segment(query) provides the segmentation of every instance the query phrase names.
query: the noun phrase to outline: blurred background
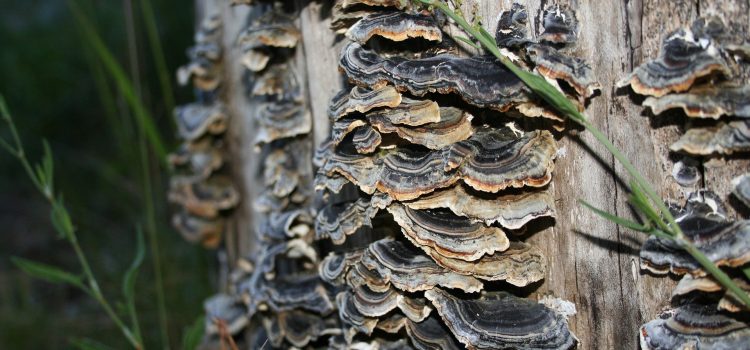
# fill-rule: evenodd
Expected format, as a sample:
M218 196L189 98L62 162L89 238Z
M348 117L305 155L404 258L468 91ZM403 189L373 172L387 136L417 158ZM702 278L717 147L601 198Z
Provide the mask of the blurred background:
M202 315L202 300L211 294L215 277L215 254L185 242L169 225L170 210L166 203L166 167L134 112L137 108L123 97L122 84L130 85L140 105L147 111L159 138L168 152L175 147L171 110L175 103L184 103L192 100L192 90L174 84L174 71L186 61L185 50L193 42L194 14L193 2L153 0L66 1L56 0L0 0L0 89L14 118L31 160L36 163L42 152L42 139L48 140L54 154L56 191L61 192L77 228L79 241L91 262L105 294L117 309L122 307L121 278L134 256L136 227L141 226L146 233L147 252L136 283L136 302L147 348L179 348L184 329ZM118 330L92 298L73 287L39 281L19 271L10 261L10 257L17 256L59 266L77 273L80 267L68 242L58 237L50 221L49 206L28 179L18 161L5 151L0 151L0 226L2 230L0 248L0 349L68 349L76 339L91 338L117 349L129 347ZM81 17L87 21L126 76L116 77L103 58L103 52L83 26ZM159 312L157 286L153 255L148 249L155 249L161 264L166 315ZM0 137L9 137L7 125L0 123ZM75 3L83 16L74 16L70 4ZM168 327L164 330L161 316L166 316Z

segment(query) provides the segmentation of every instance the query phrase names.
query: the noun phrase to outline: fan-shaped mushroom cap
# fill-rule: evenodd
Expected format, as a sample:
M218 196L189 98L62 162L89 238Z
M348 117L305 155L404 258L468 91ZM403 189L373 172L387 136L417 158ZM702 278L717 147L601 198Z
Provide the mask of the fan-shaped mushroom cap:
M719 349L739 349L747 347L747 340L750 336L750 328L747 323L732 318L717 311L715 305L688 304L673 310L669 311L642 326L640 332L641 349L685 349L694 348Z
M252 72L259 72L266 68L267 65L270 60L271 56L265 52L258 50L252 50L252 49L244 52L241 57L240 60L243 66Z
M474 130L471 124L472 115L460 109L453 107L439 107L439 114L440 120L432 123L427 123L417 126L400 125L393 122L387 112L389 111L398 112L396 109L389 110L387 109L377 113L368 114L367 118L371 125L377 129L380 133L395 133L400 137L414 144L419 144L431 149L439 149L456 142L465 140L472 136Z
M204 57L198 57L190 61L187 65L179 67L177 71L177 80L180 85L185 86L192 81L194 87L200 90L207 91L213 91L220 85L221 81L220 69L221 65Z
M435 22L433 17L428 15L407 13L400 11L389 11L387 12L381 12L365 16L347 30L346 35L351 40L364 44L372 37L377 35L393 41L402 41L412 38L421 38L432 41L442 41L442 32Z
M292 345L299 348L303 348L311 342L322 336L335 332L333 325L327 324L326 320L319 315L299 310L282 311L275 316L281 335Z
M232 182L228 177L222 176L215 176L205 180L192 183L186 183L182 182L172 183L168 197L169 201L180 205L191 214L206 218L213 218L217 216L220 211L230 209L236 206L239 201L239 194Z
M322 260L319 266L319 274L322 280L330 284L337 286L344 286L346 275L351 267L360 261L362 255L365 250L356 250L341 254L337 254L331 253Z
M296 46L301 37L301 34L294 24L288 19L281 18L279 14L271 11L269 16L260 19L259 22L254 23L242 32L238 38L237 43L244 51L262 47L273 47L292 48Z
M415 322L422 322L430 313L432 308L427 305L426 300L417 298L413 298L406 296L397 290L391 287L385 292L376 292L369 289L366 285L353 287L352 302L361 314L367 317L380 318L390 312L398 308L409 319Z
M523 242L511 242L509 248L505 251L483 256L475 261L468 261L447 257L438 253L432 248L425 246L420 246L438 265L460 274L472 276L484 280L502 280L517 286L524 286L541 280L545 277L546 269L546 259L540 250L536 247Z
M334 309L334 305L329 298L328 293L322 283L317 274L309 274L303 273L290 275L278 276L272 280L267 280L263 278L257 278L258 285L249 287L253 289L249 294L254 304L266 304L273 310L277 312L297 309L306 310L323 315L330 313ZM250 304L250 310L253 311L254 307ZM243 289L249 288L246 285Z
M565 44L577 42L578 26L578 21L575 14L572 9L565 5L555 4L548 7L544 10L542 25L544 31L540 36L540 40L560 44Z
M496 292L486 293L479 299L460 299L439 288L435 288L425 292L425 296L430 300L448 327L458 340L470 349L568 349L577 345L577 340L568 328L567 322L562 315L558 314L541 304L525 299L516 297L506 292Z
M519 78L496 61L495 56L480 56L465 58L444 54L425 58L411 59L396 56L392 57L385 57L364 48L359 43L351 43L341 52L340 65L350 80L362 86L381 86L385 83L390 83L400 90L406 90L419 97L432 92L458 94L467 102L480 107L487 107L502 111L509 109L513 105L530 100L529 91Z
M340 91L331 101L328 112L329 117L332 121L336 121L349 114L354 112L365 113L375 108L382 107L398 107L402 100L402 96L394 87L386 85L379 88L373 89L356 86L349 91L345 90Z
M733 194L740 200L748 207L750 208L750 173L746 173L737 177L732 180L732 186L734 187Z
M750 151L750 119L727 122L725 123L720 123L716 126L691 128L676 142L670 146L670 150L678 152L683 152L695 155L728 154L732 154L736 152L746 152Z
M358 153L365 154L373 153L382 142L382 138L381 134L377 131L370 125L366 125L359 127L355 130L353 135L352 142L354 146Z
M482 289L482 283L472 277L457 274L439 266L431 259L414 248L402 242L387 238L372 243L365 252L362 258L362 263L369 269L377 271L383 277L384 281L389 282L395 287L401 290L412 292L432 289L439 285L444 287L461 289L467 292L475 292Z
M729 70L719 52L713 45L705 46L696 40L690 30L682 29L672 33L663 42L658 58L647 62L638 67L629 75L617 83L618 88L630 85L637 94L660 97L669 93L686 91L692 86L696 79L716 73L730 74Z
M501 47L513 48L514 47L523 46L530 42L528 35L528 26L527 28L528 14L526 9L523 5L513 2L511 9L502 11L499 18L495 38L497 45Z
M392 203L387 210L392 214L405 236L416 245L420 247L425 246L433 250L438 254L446 257L468 261L475 261L484 255L506 250L509 246L508 238L500 228L486 226L481 223L473 223L467 218L455 215L440 209L414 210L397 203Z
M458 350L463 348L453 336L445 325L440 322L438 317L434 316L430 316L421 322L406 322L406 330L408 335L416 349L423 350Z
M307 210L301 209L296 209L283 212L274 212L267 216L259 225L258 230L262 238L281 240L297 237L306 237L312 230L313 220Z
M212 138L204 138L191 142L186 142L180 145L178 150L168 156L168 161L173 168L173 174L171 180L174 183L190 183L208 178L212 173L223 165L224 161L224 157L221 148L221 142Z
M222 19L220 14L215 13L210 15L205 16L201 22L199 30L197 30L194 37L194 41L197 43L215 43L219 42L222 30Z
M725 290L723 286L716 281L713 277L709 276L695 277L687 273L680 281L672 294L672 298L690 293L694 291L699 291L708 293L725 292L717 306L718 310L724 310L734 312L747 311L747 308L737 299L733 293ZM750 284L744 278L732 278L733 282L746 292L750 292Z
M265 103L260 106L256 116L258 122L260 127L254 141L256 145L268 143L280 139L308 133L311 131L311 117L309 111L301 104L294 101L286 101L282 102Z
M371 219L376 215L380 208L373 206L368 198L361 198L356 201L334 204L330 204L323 208L317 215L315 225L316 239L329 238L335 244L342 244L346 241L346 237L353 234L360 228L364 226L372 227Z
M246 314L244 307L237 298L226 294L217 294L204 301L204 310L206 314L206 334L215 335L219 334L219 330L216 326L215 320L220 320L225 322L228 332L233 335L238 333L247 326L249 320Z
M253 84L251 95L256 96L264 96L269 95L284 96L286 94L296 94L299 89L298 82L293 70L286 64L274 64L258 75ZM293 98L297 96L292 96Z
M431 123L438 123L442 121L442 118L438 104L430 100L419 100L406 97L402 97L400 104L395 107L378 110L373 111L367 114L367 118L373 123L380 121L401 125L412 126L419 126Z
M378 319L374 317L368 317L362 314L357 308L354 303L352 294L346 292L342 292L336 295L336 303L341 321L349 328L344 335L350 343L355 333L359 332L370 335L377 325Z
M361 256L360 259L348 272L346 278L346 282L350 287L354 288L366 285L370 290L383 293L387 291L392 287L388 280L383 277L383 275L376 270L369 270L361 261Z
M692 88L689 92L680 94L670 94L659 98L649 97L643 103L643 105L650 108L654 114L658 115L669 109L681 108L687 116L695 118L705 118L718 119L722 116L733 116L745 118L750 118L750 85L740 86L726 86L719 85L715 86Z
M217 103L209 105L196 103L192 103L175 108L174 115L180 138L190 141L195 140L208 133L214 135L223 133L227 127L227 117L225 109L222 105Z
M488 225L499 223L502 227L515 230L520 228L533 219L541 217L553 217L555 211L554 198L549 191L528 191L518 194L505 194L497 196L481 197L468 193L465 187L457 185L448 189L436 191L431 194L421 197L413 201L403 203L408 207L414 209L428 209L447 208L457 215L464 216L476 221L481 221Z
M676 220L685 235L685 239L689 240L711 261L718 266L740 266L750 261L750 221L745 220L732 222L727 222L724 217L698 212L690 212ZM652 236L643 243L640 254L642 267L655 273L662 274L669 272L680 274L690 273L695 276L704 276L706 273L695 259L672 240Z
M215 248L219 245L225 226L225 220L221 218L208 219L190 215L187 211L183 210L174 215L172 222L176 230L188 241L194 243L200 242L205 248Z
M679 161L674 163L672 171L672 176L679 185L685 187L690 187L695 185L701 178L701 174L698 168L699 164L697 160L689 157L685 157Z
M601 90L600 84L595 81L593 72L586 62L579 58L566 55L551 46L535 44L527 47L527 51L531 60L536 65L536 69L542 76L555 80L560 79L570 84L583 99L591 97L596 91Z

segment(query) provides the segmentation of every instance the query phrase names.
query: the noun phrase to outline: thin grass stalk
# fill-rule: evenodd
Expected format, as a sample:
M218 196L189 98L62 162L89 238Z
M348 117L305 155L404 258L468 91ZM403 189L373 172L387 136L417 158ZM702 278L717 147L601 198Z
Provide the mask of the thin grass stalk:
M153 7L150 0L141 0L140 5L141 11L146 28L146 32L148 39L153 60L156 66L157 74L159 79L162 92L162 98L164 102L167 113L171 113L175 106L174 94L171 82L171 76L168 69L158 30L157 22L155 17Z
M660 214L669 229L666 234L682 247L726 288L734 293L746 307L750 307L750 296L734 283L731 278L712 262L688 240L661 198L650 184L619 150L601 131L588 121L566 97L538 75L524 71L503 55L491 36L480 27L473 27L461 16L449 8L447 4L439 0L417 0L418 2L435 7L452 19L465 31L477 40L507 68L550 105L568 118L579 124L589 131L621 164L650 199L649 203L642 203L646 206L655 206L656 212ZM644 207L639 208L642 212Z
M103 295L96 278L91 268L87 258L79 244L74 226L63 225L59 227L62 231L63 237L67 240L72 247L81 266L86 285L79 286L82 290L94 298L100 305L108 316L116 325L128 342L137 350L142 350L142 345L136 338L130 329L114 311L109 302ZM52 178L41 177L40 175L36 175L26 155L25 149L17 131L15 124L7 107L4 98L0 94L0 114L3 120L9 127L14 145L10 145L6 140L0 138L0 144L16 157L26 171L28 176L52 208L63 206L61 201L55 196L52 186Z

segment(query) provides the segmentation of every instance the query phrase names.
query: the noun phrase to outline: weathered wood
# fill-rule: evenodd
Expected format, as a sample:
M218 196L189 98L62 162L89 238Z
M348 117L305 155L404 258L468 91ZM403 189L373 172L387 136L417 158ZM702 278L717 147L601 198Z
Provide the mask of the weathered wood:
M598 217L577 202L582 199L602 209L632 218L632 210L626 205L627 191L616 174L626 174L607 151L587 132L573 129L561 135L560 144L562 151L557 159L553 182L557 208L557 218L554 227L531 233L528 241L542 248L548 258L548 275L530 297L549 294L574 302L579 312L570 319L572 329L581 341L580 349L638 349L638 328L667 306L675 280L668 277L654 277L640 271L638 250L644 238L642 234L623 229ZM750 24L748 2L743 0L690 1L626 0L562 0L576 8L581 27L576 53L591 65L602 88L601 95L593 99L585 112L595 125L605 132L666 199L682 200L690 189L680 188L670 176L675 158L667 149L683 131L683 117L656 119L638 105L640 98L625 91L616 91L613 84L643 61L656 56L664 35L673 29L690 24L699 15L714 10L730 19L740 32L746 33ZM253 251L253 219L252 202L259 192L253 185L256 180L258 164L251 145L254 131L248 112L253 107L248 105L243 84L244 68L239 66L237 48L233 45L239 31L246 23L248 11L244 6L230 7L222 1L221 11L224 19L225 67L227 88L225 92L233 116L229 144L235 178L243 180L244 201L238 210L232 233L226 237L230 261ZM298 0L296 4L300 14L299 24L304 37L297 58L305 84L313 119L314 144L320 143L328 134L327 104L342 85L343 79L337 68L338 54L343 42L328 29L330 3ZM724 184L730 175L749 169L748 161L731 159L726 167L703 166L705 177L704 185L726 195L729 190ZM512 1L464 0L464 11L469 14L475 8L487 30L493 33L500 10L510 8ZM533 32L539 35L542 9L549 1L543 0L520 1L527 5Z

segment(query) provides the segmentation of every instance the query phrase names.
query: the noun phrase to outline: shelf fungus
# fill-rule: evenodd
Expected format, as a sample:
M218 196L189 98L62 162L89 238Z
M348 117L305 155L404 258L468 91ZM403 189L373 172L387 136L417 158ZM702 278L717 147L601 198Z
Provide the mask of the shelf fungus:
M223 106L219 104L209 105L205 105L195 103L182 106L176 108L174 113L179 135L183 140L194 140L206 134L210 134L215 135L223 133L227 127L227 116Z
M218 335L221 331L217 325L217 320L223 322L228 333L233 335L238 333L244 329L249 322L249 320L241 303L236 297L224 294L216 294L204 302L204 308L206 315L206 332L210 335Z
M732 116L746 118L750 118L750 85L740 86L728 86L716 85L718 86L699 87L692 89L686 93L678 94L670 94L659 98L649 97L643 102L643 106L650 108L655 115L661 114L667 110L672 109L681 109L688 117L699 118L718 119L723 116Z
M388 282L398 289L410 292L429 290L437 286L459 289L469 292L479 292L482 288L482 283L473 277L457 274L439 266L430 258L404 243L390 239L385 239L372 243L365 252L362 258L362 262L368 269L377 271L382 277L384 281Z
M497 196L483 197L472 194L463 186L455 186L448 189L437 191L413 201L404 203L408 207L414 209L431 209L446 208L451 210L454 214L466 217L479 222L484 222L487 226L496 223L505 228L513 230L520 229L531 220L542 217L554 217L554 198L549 191L525 191L519 194L502 194Z
M691 88L697 79L716 74L730 76L730 71L720 52L712 43L708 45L703 44L696 39L690 29L679 29L668 36L663 42L658 58L647 62L638 67L629 75L617 83L617 87L631 86L634 91L639 94L660 97L672 92L682 92Z
M568 6L556 4L548 7L544 10L542 24L544 30L540 35L540 40L558 44L567 44L576 42L578 33L578 21L574 12Z
M348 236L353 234L360 228L364 226L372 227L371 221L380 209L372 205L371 201L365 198L361 198L353 202L347 202L335 204L330 204L320 210L316 218L315 229L317 239L328 238L335 244L343 244Z
M311 117L305 106L294 101L286 101L283 103L271 102L260 105L257 114L256 119L260 125L259 131L256 135L255 142L256 145L268 143L278 139L287 138L302 134L308 134L311 130Z
M191 142L183 142L176 151L168 156L168 161L172 169L171 183L191 183L206 179L224 164L224 157L221 142L211 138L204 138Z
M289 311L282 311L270 318L264 319L264 326L268 334L271 345L275 347L282 347L284 340L293 346L301 348L316 340L322 336L338 333L337 325L327 323L325 319L316 314L298 310L293 310Z
M422 145L431 149L438 149L446 147L456 142L465 140L472 136L474 132L471 122L473 118L472 115L460 109L453 107L439 107L439 121L431 123L427 123L417 126L400 125L392 122L390 116L386 113L373 113L368 115L367 118L370 124L381 133L395 133L401 138L408 141L413 144Z
M402 95L394 88L388 85L375 89L371 89L363 87L353 87L350 91L342 90L332 99L329 108L328 115L332 121L336 121L349 114L354 112L365 113L375 108L382 107L398 107L402 100Z
M686 239L690 241L712 262L718 266L738 267L750 262L750 221L745 220L735 221L728 221L722 216L710 212L694 210L688 212L677 219ZM670 272L677 274L689 273L695 276L705 276L706 273L695 259L672 240L652 236L647 239L641 248L640 256L643 268L658 274L663 274Z
M420 14L413 14L400 11L394 11L390 12L380 12L366 16L358 21L347 30L346 35L351 40L364 44L374 36L380 36L393 41L402 41L412 38L420 38L432 41L442 41L442 32L435 22L432 16Z
M732 180L733 192L734 196L742 202L746 206L750 209L750 173L746 173L737 177Z
M359 312L366 317L379 318L384 316L393 310L397 309L413 322L422 322L430 313L432 309L424 299L411 298L401 293L392 287L385 292L377 292L370 290L366 285L357 287L353 291L352 302Z
M459 341L471 349L571 349L577 344L577 340L568 328L567 322L563 316L556 313L542 304L526 299L516 297L506 292L486 292L480 299L460 299L439 288L425 291L425 296L432 302L438 313Z
M449 329L440 322L436 316L431 316L420 322L406 322L406 331L416 349L423 350L458 350L463 348L452 335Z
M485 255L506 250L510 244L508 238L501 229L478 223L473 223L467 218L457 216L449 212L437 209L416 210L394 203L388 207L388 211L393 215L395 221L399 224L404 235L418 247L426 247L440 255L450 258L468 261L474 261Z
M647 323L640 329L640 341L642 349L687 349L691 348L712 349L739 349L747 347L747 340L750 336L750 328L746 322L736 319L717 311L715 305L693 304L684 305L673 310L667 311L658 318Z
M237 43L243 53L241 60L242 64L248 69L253 72L258 72L265 69L272 56L267 48L292 48L296 46L301 37L301 33L293 24L291 19L275 10L268 12L262 17L252 23L237 39Z
M705 155L720 154L729 155L734 153L750 151L750 119L744 120L731 121L726 123L720 123L715 126L689 128L681 138L670 146L670 150L677 152L683 152L695 155Z
M350 80L361 86L381 86L388 82L401 91L407 91L416 96L422 96L429 93L454 93L459 95L467 102L480 107L487 107L506 112L513 105L530 100L530 92L517 76L500 64L491 56L479 56L468 58L453 56L446 54L416 59L397 57L384 57L373 51L366 49L357 43L350 43L341 51L340 66Z
M185 209L173 215L172 224L177 230L187 241L195 243L200 243L207 248L215 248L219 245L225 226L225 219L221 217L217 218L203 218L189 214Z
M580 103L594 95L595 92L601 90L600 85L595 81L593 72L588 64L580 58L569 56L550 46L537 44L527 46L527 48L531 61L534 62L536 70L543 76L549 79L558 80L562 80L566 82L575 89L580 98Z
M220 211L230 209L236 206L239 201L239 194L229 178L220 176L216 176L204 181L199 181L192 183L172 183L168 198L172 202L181 206L191 214L206 218L214 218L218 216Z
M732 292L728 291L711 276L695 277L687 273L680 281L672 294L673 301L680 296L686 295L690 293L698 292L707 293L723 293L723 297L718 301L717 309L732 312L736 312L747 311L747 308L743 306L742 302L738 300ZM731 280L745 292L750 292L750 283L740 277L735 277Z
M495 38L497 45L501 47L512 48L526 45L530 40L528 37L528 14L526 9L523 5L513 2L511 9L503 11L500 15L496 32Z
M355 250L342 254L337 254L331 253L322 260L319 266L319 274L322 280L334 286L344 286L346 276L350 268L356 264L360 260L364 250Z

